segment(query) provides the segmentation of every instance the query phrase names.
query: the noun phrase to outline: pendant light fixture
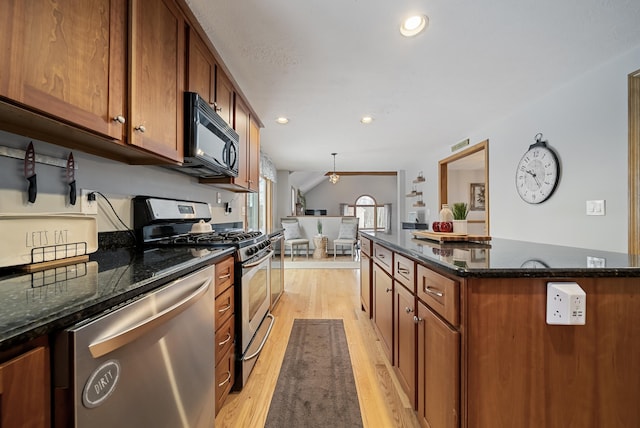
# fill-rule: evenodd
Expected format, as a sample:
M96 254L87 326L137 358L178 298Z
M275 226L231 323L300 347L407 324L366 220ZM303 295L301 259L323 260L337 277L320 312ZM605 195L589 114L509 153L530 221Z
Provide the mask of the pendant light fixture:
M336 184L339 180L340 176L336 174L335 159L335 155L336 157L337 153L332 153L334 165L333 172L329 177L329 181L333 184Z

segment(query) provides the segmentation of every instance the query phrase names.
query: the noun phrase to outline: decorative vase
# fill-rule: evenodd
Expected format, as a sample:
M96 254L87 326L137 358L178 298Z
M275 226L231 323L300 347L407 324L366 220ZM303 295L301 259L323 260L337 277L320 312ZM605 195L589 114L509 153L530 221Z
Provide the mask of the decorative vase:
M449 222L453 221L453 214L451 210L448 205L449 204L443 204L440 213L440 221L443 222Z
M453 233L460 234L467 234L467 220L453 220Z

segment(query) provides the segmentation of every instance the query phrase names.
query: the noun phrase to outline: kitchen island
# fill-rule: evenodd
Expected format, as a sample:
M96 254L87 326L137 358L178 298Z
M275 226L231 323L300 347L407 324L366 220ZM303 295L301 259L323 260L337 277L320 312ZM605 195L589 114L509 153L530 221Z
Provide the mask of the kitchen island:
M395 234L361 232L362 262L364 271L361 296L363 309L367 310L401 384L412 401L423 426L456 427L617 427L640 426L640 409L635 402L640 395L640 314L636 307L640 299L640 269L637 256L615 253L498 239L485 243L444 243L414 238L408 230ZM549 282L577 283L586 294L585 325L553 325L547 323L547 286Z

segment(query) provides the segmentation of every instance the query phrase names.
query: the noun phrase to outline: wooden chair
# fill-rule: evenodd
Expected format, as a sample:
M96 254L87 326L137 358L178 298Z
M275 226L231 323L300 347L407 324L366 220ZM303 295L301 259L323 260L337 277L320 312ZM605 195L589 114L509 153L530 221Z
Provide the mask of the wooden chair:
M356 258L356 253L355 249L357 242L358 224L360 220L356 217L343 217L341 221L339 234L337 239L333 240L334 254L334 260L336 260L339 245L341 247L345 246L350 247L352 257ZM342 251L344 255L344 247Z
M285 252L287 247L291 247L291 260L293 261L294 257L294 253L296 248L302 246L306 246L306 256L308 260L309 254L309 240L303 237L300 228L299 223L297 219L282 219L281 222L282 226L284 229L284 246Z

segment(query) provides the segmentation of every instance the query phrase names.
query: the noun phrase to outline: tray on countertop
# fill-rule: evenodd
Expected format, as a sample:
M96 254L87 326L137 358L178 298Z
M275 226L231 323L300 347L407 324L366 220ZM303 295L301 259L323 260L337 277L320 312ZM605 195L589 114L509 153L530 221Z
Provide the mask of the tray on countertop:
M454 233L426 231L422 230L415 230L411 232L416 238L421 239L427 239L442 243L445 242L483 242L492 240L490 236L482 235L474 235Z
M57 261L62 259L73 258L69 261L77 261L77 257L87 255L96 251L98 247L96 216L80 214L62 213L40 213L28 214L23 213L19 214L0 214L0 232L5 243L0 249L0 267L15 266Z

